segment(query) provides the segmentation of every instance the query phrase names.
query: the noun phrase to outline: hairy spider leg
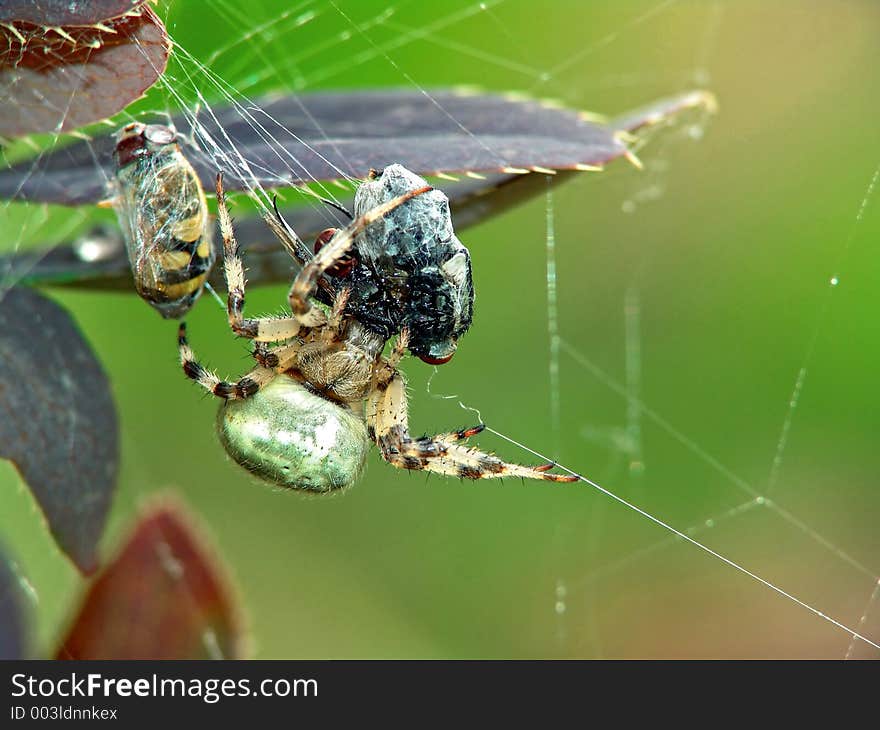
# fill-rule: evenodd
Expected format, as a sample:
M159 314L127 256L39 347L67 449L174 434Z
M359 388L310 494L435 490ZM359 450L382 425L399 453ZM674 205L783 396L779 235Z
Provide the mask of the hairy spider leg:
M186 335L186 323L180 323L178 331L178 346L181 365L185 374L219 398L241 400L251 397L276 376L290 368L294 364L303 344L298 339L270 349L255 349L254 356L259 364L235 382L221 380L217 375L200 364L188 342Z
M504 462L495 455L458 443L483 430L483 425L459 431L414 439L409 432L405 381L400 373L396 373L384 386L378 385L367 399L366 416L369 433L379 448L384 459L391 465L402 469L421 470L468 479L515 477L561 482L572 482L578 479L574 476L549 473L555 464L546 464L532 467Z
M392 350L387 357L380 357L374 365L374 388L383 389L387 387L389 382L398 374L397 368L405 355L409 342L409 330L405 327L399 334Z
M266 317L246 320L243 315L246 281L244 266L228 209L222 182L222 173L218 173L216 181L216 189L218 205L218 216L224 244L224 271L227 284L227 313L230 327L237 335L260 342L277 342L295 337L302 326L316 327L324 323L326 318L320 309L314 309L314 314L311 318L293 317Z
M264 214L264 220L275 235L298 264L302 267L312 256L312 252L286 222L277 206L277 196L273 196L273 214Z
M279 373L283 372L295 364L298 354L305 346L303 342L297 339L291 342L287 342L270 348L261 342L255 342L252 355L259 365L266 368L272 369ZM328 349L333 343L343 340L343 314L351 290L345 287L335 297L330 317L326 326L322 331L321 342L317 344L320 349Z
M298 339L270 348L263 343L256 343L252 355L260 366L273 370L277 373L281 373L293 366L299 353L303 347L303 343Z

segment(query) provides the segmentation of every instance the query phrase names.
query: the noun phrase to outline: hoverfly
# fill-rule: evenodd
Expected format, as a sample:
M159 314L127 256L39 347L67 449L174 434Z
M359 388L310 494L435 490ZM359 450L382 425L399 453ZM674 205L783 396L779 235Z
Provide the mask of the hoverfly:
M114 206L123 234L136 289L141 297L149 303L165 318L179 318L188 312L202 291L214 261L211 221L204 191L195 170L181 150L173 127L154 124L130 123L118 132L114 156L116 166L113 187L116 196L109 202Z

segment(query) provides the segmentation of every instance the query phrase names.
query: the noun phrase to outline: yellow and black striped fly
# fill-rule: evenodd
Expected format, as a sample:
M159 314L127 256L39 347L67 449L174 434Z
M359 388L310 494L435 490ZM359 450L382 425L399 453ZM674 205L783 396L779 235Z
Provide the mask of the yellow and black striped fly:
M118 131L115 155L114 205L123 232L136 288L139 294L166 318L180 318L190 309L203 290L215 258L212 242L212 221L209 215L204 191L196 172L181 150L174 128L156 124L130 123Z

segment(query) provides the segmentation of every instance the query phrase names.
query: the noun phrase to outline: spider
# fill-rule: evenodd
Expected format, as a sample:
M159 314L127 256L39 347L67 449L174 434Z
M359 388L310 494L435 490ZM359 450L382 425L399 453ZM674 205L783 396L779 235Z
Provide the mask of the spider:
M357 189L353 222L341 230L329 229L318 237L313 255L278 214L265 216L266 223L301 267L288 293L291 316L245 319L245 274L219 174L217 178L218 213L224 244L224 268L228 291L227 310L231 331L254 341L255 367L235 383L222 380L199 364L186 339L185 322L178 327L179 359L186 375L223 400L216 423L221 441L231 457L250 472L278 486L321 493L348 487L360 476L371 441L392 466L472 479L514 476L562 482L575 481L575 477L550 473L553 463L534 466L511 464L462 442L483 430L483 425L421 438L411 436L408 424L406 382L398 367L407 350L429 362L448 362L471 320L473 293L469 253L453 233L447 197L398 164L375 173ZM387 357L382 352L391 338L397 338Z

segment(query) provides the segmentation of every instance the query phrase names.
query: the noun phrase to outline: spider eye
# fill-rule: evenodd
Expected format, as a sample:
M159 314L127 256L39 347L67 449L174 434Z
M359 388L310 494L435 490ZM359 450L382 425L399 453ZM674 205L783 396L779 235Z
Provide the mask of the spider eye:
M327 273L332 276L338 278L346 278L351 272L355 262L355 257L349 255L345 255L335 264L327 269ZM327 228L320 233L316 238L314 245L314 253L316 254L328 243L333 239L339 229L335 228Z

